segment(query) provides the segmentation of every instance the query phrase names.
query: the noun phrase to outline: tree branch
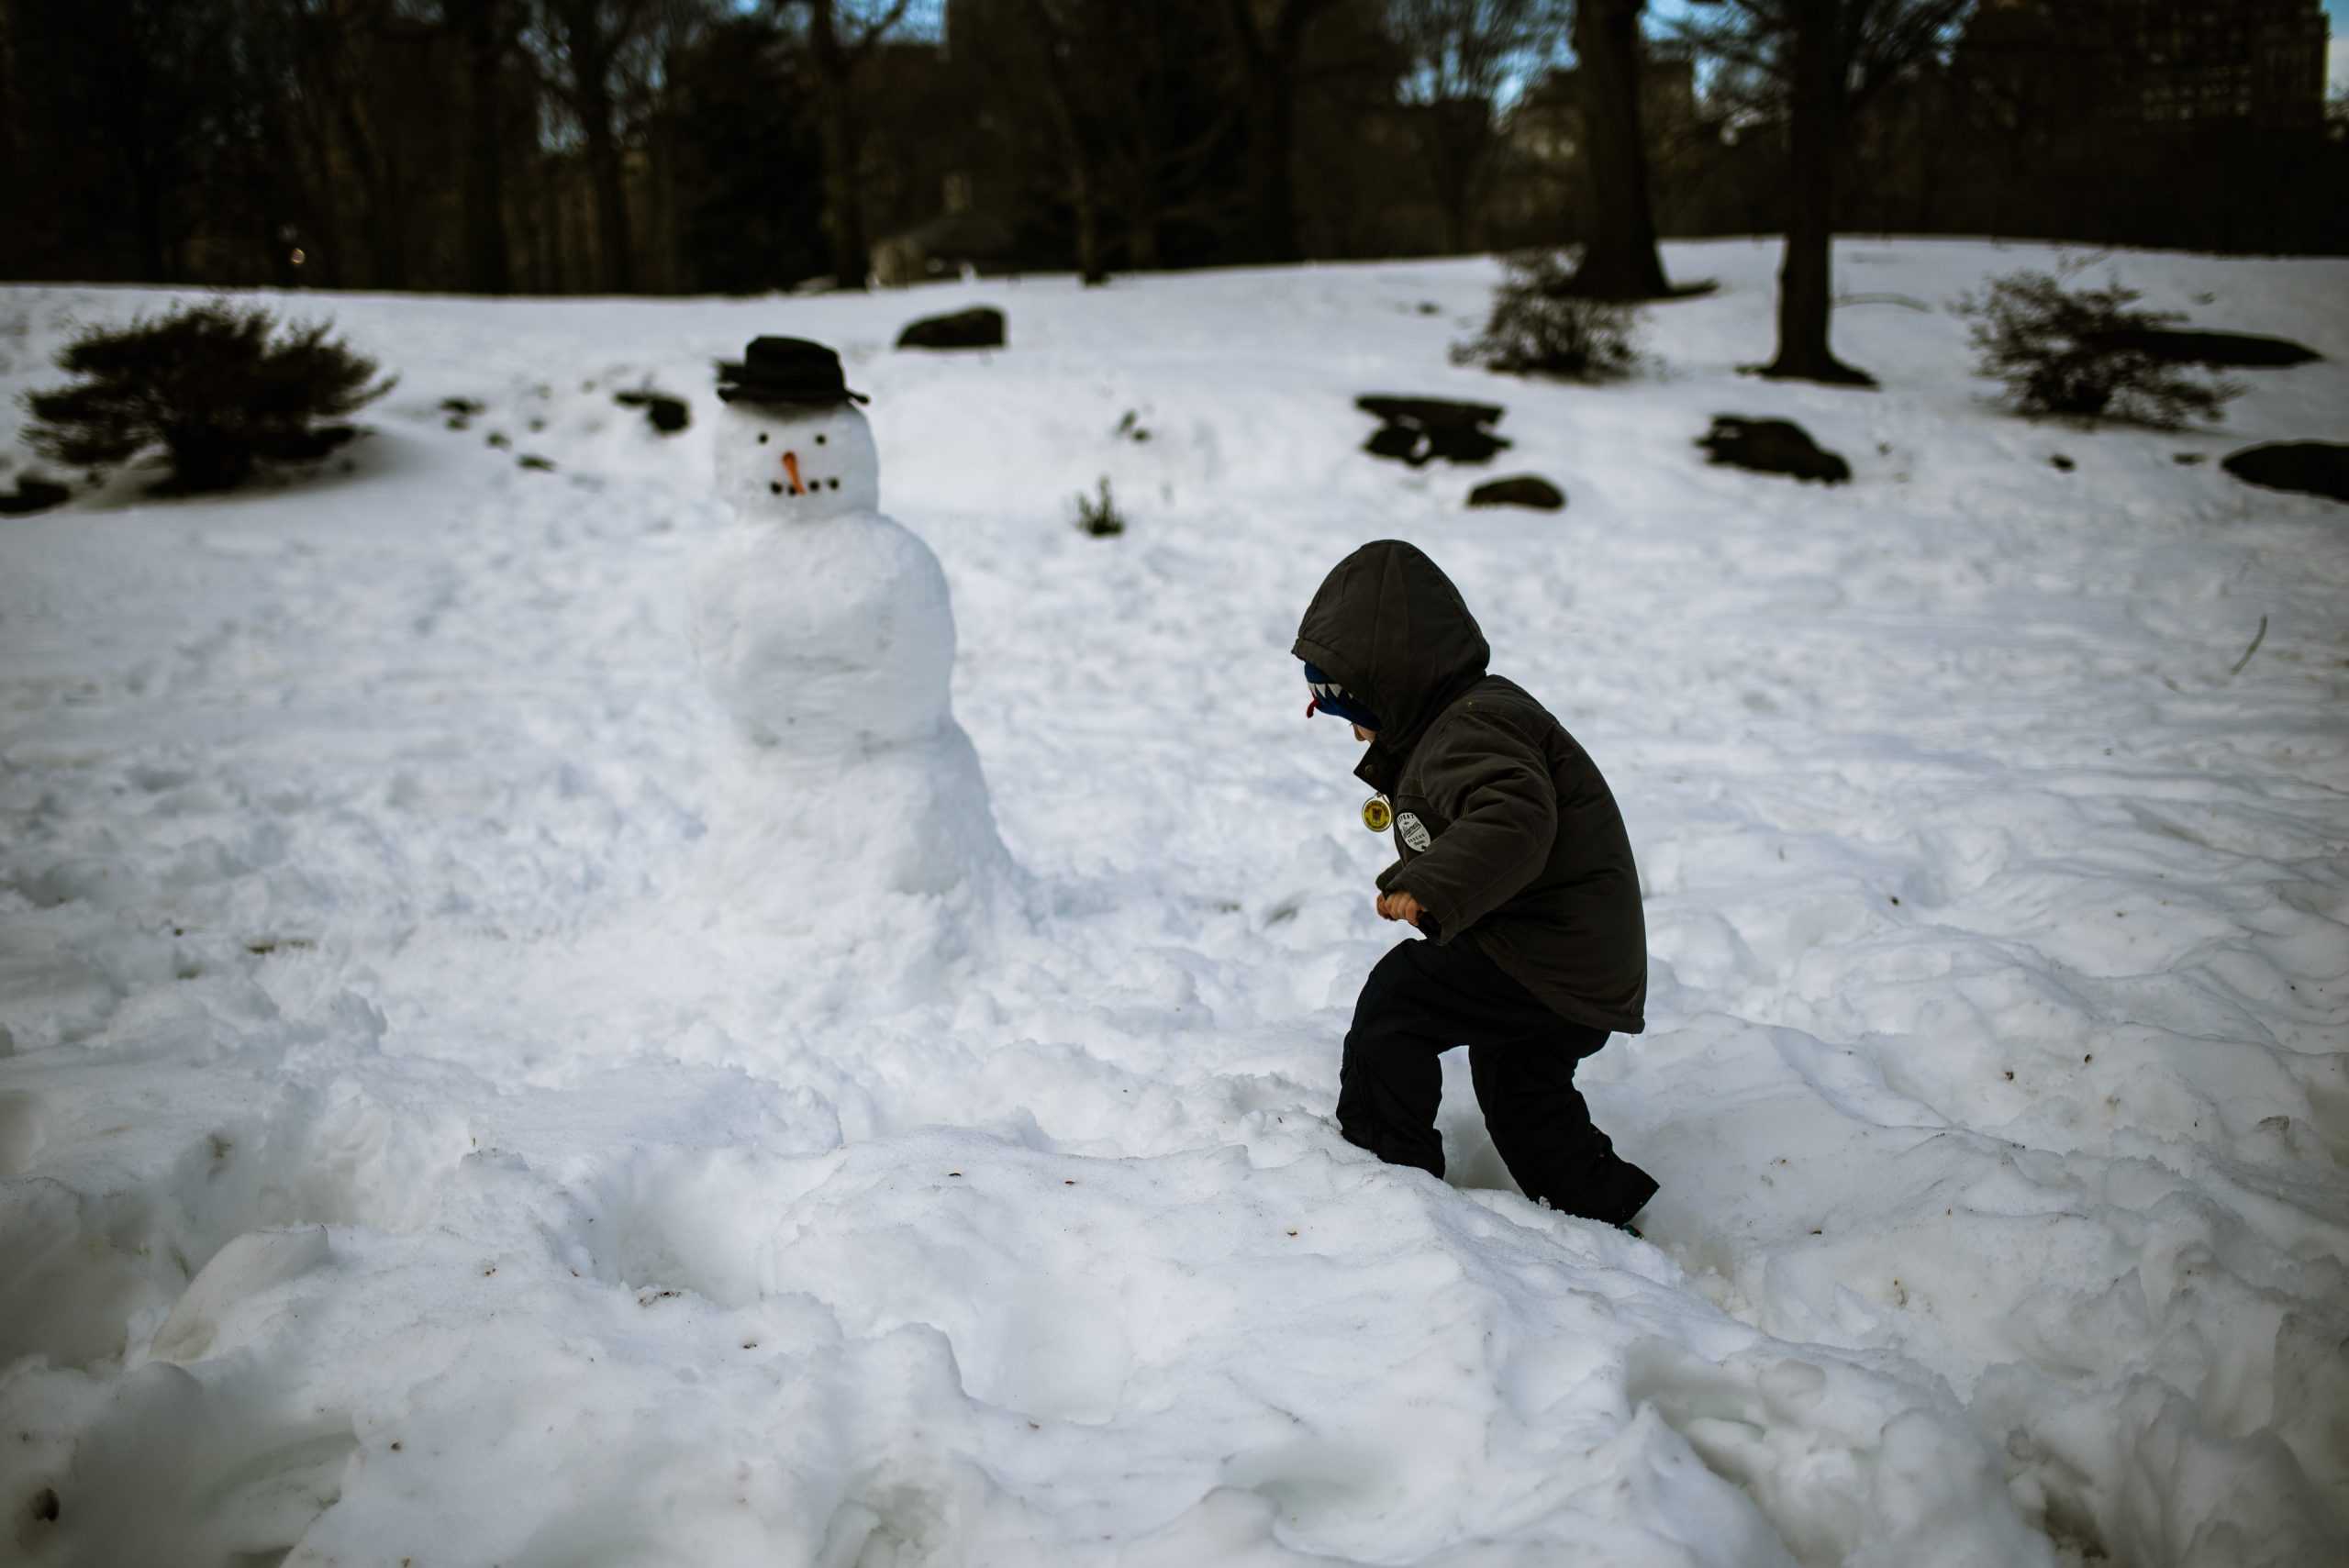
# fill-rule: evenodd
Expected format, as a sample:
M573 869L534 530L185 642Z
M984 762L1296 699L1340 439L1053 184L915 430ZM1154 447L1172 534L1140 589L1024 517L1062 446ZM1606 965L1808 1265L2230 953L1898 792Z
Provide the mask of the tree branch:
M859 62L869 57L886 35L893 30L903 18L909 7L910 0L893 0L893 4L884 16L865 28L849 51Z

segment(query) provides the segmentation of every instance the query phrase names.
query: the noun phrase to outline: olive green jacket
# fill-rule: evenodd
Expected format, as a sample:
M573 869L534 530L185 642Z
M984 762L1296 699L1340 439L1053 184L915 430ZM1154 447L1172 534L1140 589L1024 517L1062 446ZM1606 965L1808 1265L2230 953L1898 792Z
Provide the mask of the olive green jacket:
M1397 862L1377 879L1382 891L1409 893L1423 908L1422 930L1440 944L1465 937L1564 1018L1617 1033L1642 1031L1647 956L1637 870L1620 812L1599 771L1572 736L1536 700L1511 682L1486 673L1490 648L1453 584L1428 557L1409 544L1387 540L1364 545L1331 571L1304 615L1293 651L1359 697L1379 718L1381 728L1355 773L1392 800Z

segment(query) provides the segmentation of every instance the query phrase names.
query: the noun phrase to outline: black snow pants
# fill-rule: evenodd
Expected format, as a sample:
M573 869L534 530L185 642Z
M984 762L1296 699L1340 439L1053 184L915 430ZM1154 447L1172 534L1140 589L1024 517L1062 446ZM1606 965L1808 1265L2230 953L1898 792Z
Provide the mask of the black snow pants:
M1466 939L1446 944L1407 938L1375 965L1362 990L1344 1047L1337 1116L1343 1137L1391 1163L1417 1166L1441 1177L1446 1165L1435 1118L1441 1096L1441 1053L1459 1044L1468 1046L1475 1091L1496 1147L1524 1195L1565 1213L1612 1224L1627 1224L1658 1188L1647 1173L1614 1154L1610 1140L1592 1124L1585 1099L1572 1083L1576 1064L1607 1043L1608 1031L1563 1020Z

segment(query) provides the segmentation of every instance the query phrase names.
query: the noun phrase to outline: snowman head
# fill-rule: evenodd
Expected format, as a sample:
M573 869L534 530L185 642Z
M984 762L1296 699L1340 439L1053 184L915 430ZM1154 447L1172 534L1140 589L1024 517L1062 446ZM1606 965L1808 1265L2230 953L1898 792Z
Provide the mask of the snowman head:
M852 404L823 406L735 404L729 406L718 422L716 468L721 495L745 520L812 521L852 512L870 512L878 508L878 456L869 423Z
M740 362L721 364L718 394L726 407L718 421L716 467L720 494L745 520L807 521L878 509L878 457L870 427L856 406L863 398L846 388L836 352L819 344L798 339L762 338L750 343Z

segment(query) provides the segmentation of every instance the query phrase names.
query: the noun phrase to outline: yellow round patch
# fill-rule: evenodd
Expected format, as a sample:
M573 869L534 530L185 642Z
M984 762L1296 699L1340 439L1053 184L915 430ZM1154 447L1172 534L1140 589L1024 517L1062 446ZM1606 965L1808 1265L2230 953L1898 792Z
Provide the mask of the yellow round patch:
M1388 802L1384 796L1373 796L1362 806L1362 817L1365 827L1375 833L1388 830L1392 821L1392 811Z

